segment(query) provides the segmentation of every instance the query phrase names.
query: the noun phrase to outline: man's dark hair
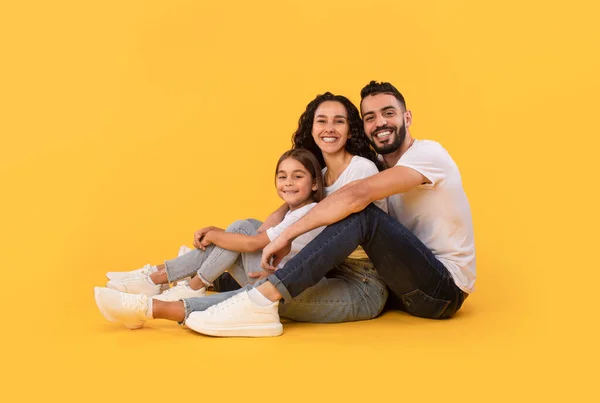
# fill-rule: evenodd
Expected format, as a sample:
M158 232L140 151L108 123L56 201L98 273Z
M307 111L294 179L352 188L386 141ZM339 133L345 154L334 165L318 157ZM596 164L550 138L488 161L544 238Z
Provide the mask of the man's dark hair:
M380 94L389 94L394 96L400 103L404 110L406 110L406 104L403 96L393 85L388 82L383 82L379 83L373 80L361 90L361 105L364 98L368 96Z

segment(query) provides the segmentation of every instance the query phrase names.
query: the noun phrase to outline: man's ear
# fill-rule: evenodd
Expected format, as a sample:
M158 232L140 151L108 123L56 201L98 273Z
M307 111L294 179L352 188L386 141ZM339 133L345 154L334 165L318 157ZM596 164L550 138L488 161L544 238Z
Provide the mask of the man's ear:
M406 110L408 111L405 111L403 115L404 115L405 127L408 128L412 123L412 113L410 110Z

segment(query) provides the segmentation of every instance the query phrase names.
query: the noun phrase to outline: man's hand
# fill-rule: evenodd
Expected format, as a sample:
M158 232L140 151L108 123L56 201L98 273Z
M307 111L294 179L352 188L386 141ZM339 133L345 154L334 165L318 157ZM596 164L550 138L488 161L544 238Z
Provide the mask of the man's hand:
M265 270L269 271L273 271L277 270L278 265L284 257L290 253L291 249L291 241L289 241L282 236L280 236L272 242L267 245L263 250L261 261L261 267Z
M269 270L264 270L260 272L252 272L248 273L248 276L251 278L255 278L259 280L263 279L267 277L272 274L273 274L273 271Z
M223 229L217 227L211 226L197 230L194 234L194 240L193 245L198 249L205 250L206 246L208 246L210 243L203 245L202 241L206 234L210 231L223 231Z

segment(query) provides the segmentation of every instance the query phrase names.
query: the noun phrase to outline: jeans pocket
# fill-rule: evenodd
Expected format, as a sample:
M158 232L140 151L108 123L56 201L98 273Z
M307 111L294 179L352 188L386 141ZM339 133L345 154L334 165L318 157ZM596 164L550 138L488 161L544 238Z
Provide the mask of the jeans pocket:
M419 289L413 291L406 294L402 295L402 302L407 312L415 316L434 319L438 319L444 312L450 303L451 301L435 298L428 295Z

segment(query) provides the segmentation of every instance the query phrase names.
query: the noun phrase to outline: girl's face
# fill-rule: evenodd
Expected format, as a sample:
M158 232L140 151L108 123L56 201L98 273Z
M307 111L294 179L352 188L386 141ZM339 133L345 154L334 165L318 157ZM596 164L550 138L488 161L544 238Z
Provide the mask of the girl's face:
M298 161L292 158L285 158L279 165L276 175L276 185L277 191L282 200L287 203L291 212L312 202L312 192L317 190L317 185L304 165Z
M336 101L325 101L320 104L315 112L312 129L312 135L317 145L323 154L333 154L345 150L345 146L348 139L349 127L347 112L343 104Z

